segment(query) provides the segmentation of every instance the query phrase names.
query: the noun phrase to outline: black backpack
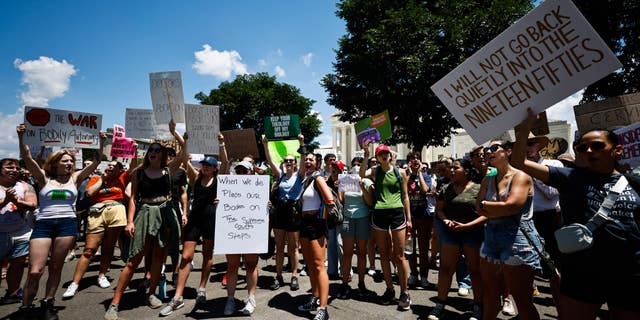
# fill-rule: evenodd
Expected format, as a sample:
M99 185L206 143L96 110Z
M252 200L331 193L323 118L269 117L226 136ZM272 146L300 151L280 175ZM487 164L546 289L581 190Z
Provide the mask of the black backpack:
M343 210L343 206L339 200L337 193L332 189L330 189L334 198L334 206L329 213L326 219L328 228L332 229L341 224L344 220ZM314 173L311 177L306 177L303 183L302 195L308 186L312 184L319 175L318 173ZM314 187L316 191L322 199L322 193L314 182ZM301 209L301 197L297 201L297 206ZM320 209L322 213L324 209L324 197L323 199L323 203ZM300 209L299 212L303 212Z

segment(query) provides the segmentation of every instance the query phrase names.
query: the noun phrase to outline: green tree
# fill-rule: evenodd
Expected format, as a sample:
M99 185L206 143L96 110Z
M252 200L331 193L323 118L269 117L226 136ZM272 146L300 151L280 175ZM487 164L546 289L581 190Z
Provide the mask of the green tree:
M621 70L611 74L587 87L583 95L581 103L595 101L619 95L640 92L640 27L638 23L640 19L640 0L611 0L603 1L575 0L576 5L594 28L617 56L623 66Z
M406 142L418 151L424 146L446 145L453 129L460 126L431 90L431 86L531 9L530 1L518 0L472 1L468 0L432 1L344 0L338 4L337 16L346 21L347 33L339 41L333 73L326 75L321 82L329 94L328 103L337 107L341 121L354 122L388 109L393 128L393 137L388 143Z
M315 101L302 96L299 89L294 86L284 83L279 83L274 76L270 76L266 73L238 75L233 81L221 83L217 89L212 89L208 95L201 92L194 96L203 104L220 106L220 125L222 130L254 128L257 135L256 140L261 147L261 136L264 132L264 116L295 114L299 116L301 133L305 136L305 142L317 148L317 143L311 142L321 134L320 128L321 122L311 108ZM259 147L262 159L264 159L263 148Z

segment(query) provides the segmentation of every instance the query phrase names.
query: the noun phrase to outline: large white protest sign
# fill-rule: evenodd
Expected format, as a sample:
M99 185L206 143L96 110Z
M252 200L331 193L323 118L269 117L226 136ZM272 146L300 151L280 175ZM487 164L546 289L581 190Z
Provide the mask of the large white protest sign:
M189 136L187 143L189 153L218 154L219 144L217 136L220 130L219 119L219 106L185 104L186 131Z
M618 129L614 131L618 137L618 141L624 148L623 154L618 161L621 164L628 164L631 168L635 168L640 167L640 123L637 123Z
M28 145L47 146L55 146L77 148L99 149L100 133L102 122L102 115L73 111L25 106L24 122L26 129L24 136L24 143Z
M536 114L621 67L620 62L570 0L550 0L541 4L502 33L431 87L433 91L469 134L477 144L481 144L525 119L529 106Z
M151 96L154 114L157 124L168 124L172 117L176 123L184 123L184 102L181 75L180 71L173 71L171 72L158 72L149 74Z
M339 174L338 177L339 182L338 189L339 192L361 192L362 190L360 186L360 176L357 174Z
M269 177L265 175L218 175L217 196L219 200L216 212L215 244L214 253L221 254L262 253L267 252L269 217L267 207L269 196Z
M153 138L167 140L172 139L173 137L170 132L167 124L157 125L155 120L154 111L150 109L146 109L126 108L126 115L125 126L128 137L133 138L149 139Z

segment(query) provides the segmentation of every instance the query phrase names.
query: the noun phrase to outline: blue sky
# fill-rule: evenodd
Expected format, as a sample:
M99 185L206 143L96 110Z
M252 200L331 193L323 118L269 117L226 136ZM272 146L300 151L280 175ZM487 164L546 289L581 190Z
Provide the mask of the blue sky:
M150 72L181 70L182 74L185 103L199 103L192 97L200 91L207 93L223 81L232 80L237 74L263 72L278 76L278 80L298 87L304 96L317 101L313 107L325 121L324 134L317 140L327 144L330 133L327 118L336 110L325 102L327 95L319 83L323 75L331 72L338 40L345 32L344 22L335 16L336 1L119 1L0 1L0 125L3 129L0 141L0 157L17 156L17 141L14 127L23 120L22 105L33 105L103 114L103 130L115 123L125 125L125 108L151 108L148 76Z
M317 101L313 107L324 121L323 134L316 140L325 145L330 143L330 129L327 118L336 110L326 103L327 94L318 82L324 75L331 72L338 40L345 32L344 22L335 16L336 1L323 0L303 1L164 1L125 1L121 0L107 1L27 1L9 0L0 2L0 124L0 157L18 157L15 126L23 121L23 105L41 106L103 114L103 130L115 124L125 125L125 108L151 108L148 73L179 70L182 74L185 103L199 103L193 97L198 91L207 93L224 81L234 79L237 74L263 72L278 76L278 80L298 87L303 95ZM580 92L547 110L549 118L567 120L575 124L572 107L581 99Z

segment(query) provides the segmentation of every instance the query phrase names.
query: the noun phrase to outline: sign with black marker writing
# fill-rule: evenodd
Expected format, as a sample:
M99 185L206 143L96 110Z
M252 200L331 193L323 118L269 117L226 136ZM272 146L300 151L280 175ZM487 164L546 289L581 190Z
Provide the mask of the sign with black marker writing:
M150 81L150 87L152 103L156 121L157 124L168 124L172 118L177 123L184 123L184 106L183 89L180 70L179 71L163 72L150 73L149 77Z
M265 175L218 175L217 197L219 201L216 211L215 244L214 253L220 254L267 253L269 219L267 206L269 197L269 177Z
M125 126L128 137L132 138L147 139L154 138L164 140L172 139L173 137L170 132L167 124L157 125L155 120L154 111L150 109L126 108L126 115Z
M559 101L620 68L621 64L613 53L570 0L549 0L541 4L499 35L430 88L470 135L476 143L481 144L507 130L527 117L527 108L539 113Z
M185 104L186 131L189 135L189 139L187 140L188 150L190 153L213 154L218 154L219 151L218 134L220 130L219 110L219 106Z
M25 106L24 123L26 127L24 134L24 143L28 145L46 146L48 147L55 146L77 148L99 149L100 133L102 121L102 115L73 111Z

